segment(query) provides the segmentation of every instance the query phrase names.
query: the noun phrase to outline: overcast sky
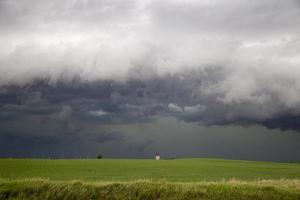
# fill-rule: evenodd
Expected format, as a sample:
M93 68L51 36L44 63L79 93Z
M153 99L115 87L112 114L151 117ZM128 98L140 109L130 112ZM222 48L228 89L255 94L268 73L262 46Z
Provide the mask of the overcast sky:
M109 157L150 157L157 152L169 157L216 157L240 159L290 161L300 159L300 0L256 0L252 1L232 0L167 0L163 1L153 0L51 0L0 0L0 156L93 156L100 154Z

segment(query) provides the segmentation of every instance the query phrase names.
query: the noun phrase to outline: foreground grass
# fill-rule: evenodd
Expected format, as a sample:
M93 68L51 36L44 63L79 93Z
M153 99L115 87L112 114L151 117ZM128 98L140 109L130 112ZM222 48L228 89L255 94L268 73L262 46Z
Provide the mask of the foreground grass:
M58 160L36 159L0 159L0 178L9 180L29 178L39 178L64 181L72 180L93 181L129 181L141 179L150 179L155 181L160 180L188 182L228 180L234 178L241 180L253 181L263 179L300 179L300 164L290 163L257 162L253 161L226 160L216 159L200 159L186 159L164 160L157 161L153 160L140 159L136 160L132 159L104 159L100 160L94 159L62 159Z
M98 160L94 159L67 159L57 160L35 159L0 159L0 200L13 199L60 199L70 200L77 199L116 199L133 200L135 199L146 200L158 199L163 200L196 199L207 200L235 200L239 199L244 200L300 200L300 164L245 161L210 159L181 159L156 161L152 160L109 159Z
M158 199L163 200L167 199L178 200L188 199L215 200L219 199L226 200L277 200L300 200L300 181L287 181L289 180L273 181L241 182L240 181L222 182L209 182L185 183L141 181L125 182L85 182L75 181L75 182L40 180L16 180L12 181L2 180L0 183L0 199L54 199L66 199L99 199L103 200L114 199L133 200L137 199L142 200L150 200Z

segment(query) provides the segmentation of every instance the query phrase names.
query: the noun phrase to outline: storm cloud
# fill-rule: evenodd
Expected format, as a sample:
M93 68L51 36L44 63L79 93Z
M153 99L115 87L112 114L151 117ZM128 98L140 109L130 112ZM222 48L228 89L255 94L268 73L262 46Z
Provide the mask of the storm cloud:
M238 126L249 127L259 125L272 129L290 130L299 132L300 104L300 2L296 0L277 0L249 1L231 0L206 0L202 1L190 0L143 1L133 0L68 0L38 1L0 0L0 125L2 137L7 141L15 141L18 135L22 137L38 138L42 137L41 141L57 141L57 137L74 138L66 141L80 140L88 141L93 137L95 141L112 142L120 142L127 139L119 132L108 136L107 124L120 126L150 123L161 117L172 117L180 122L209 126ZM155 143L152 138L143 142L139 149L145 149L145 145L151 145ZM39 128L34 129L24 124L28 122L35 122ZM21 123L20 128L14 126Z

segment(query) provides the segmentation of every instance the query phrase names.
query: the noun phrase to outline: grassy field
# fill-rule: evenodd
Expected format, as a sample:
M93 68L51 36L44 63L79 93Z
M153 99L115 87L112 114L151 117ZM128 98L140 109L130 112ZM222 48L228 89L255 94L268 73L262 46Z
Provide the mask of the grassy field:
M53 200L68 199L72 200L77 199L93 199L110 200L114 199L131 200L197 200L195 199L204 200L300 200L300 181L289 182L291 181L252 182L210 182L186 183L139 181L106 183L101 182L95 183L87 182L58 182L39 180L23 180L21 181L0 181L0 199L46 199Z
M54 180L61 180L106 181L126 181L142 179L177 181L186 181L184 182L223 180L231 179L246 180L273 179L300 179L300 164L292 163L278 163L266 162L244 161L232 160L210 159L186 159L164 160L157 161L152 160L114 159L70 159L54 160L32 159L0 159L0 179L44 178Z
M153 160L115 159L65 159L57 160L35 159L0 159L0 199L150 199L225 199L300 199L300 164L292 163L280 163L247 161L212 159L186 159L164 160L157 161Z

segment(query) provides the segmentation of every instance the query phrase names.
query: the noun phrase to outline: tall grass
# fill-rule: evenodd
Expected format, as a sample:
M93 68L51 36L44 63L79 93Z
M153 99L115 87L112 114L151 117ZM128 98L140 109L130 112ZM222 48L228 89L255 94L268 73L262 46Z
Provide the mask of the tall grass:
M155 200L153 199L168 200L200 199L203 200L250 200L300 200L300 181L270 181L248 182L231 181L229 182L210 182L188 183L161 182L143 181L121 182L85 182L77 181L69 182L63 181L63 182L44 180L28 180L4 180L0 181L0 199L45 199L58 200L62 199L66 200L81 199L92 199L111 200L115 199L134 200Z

